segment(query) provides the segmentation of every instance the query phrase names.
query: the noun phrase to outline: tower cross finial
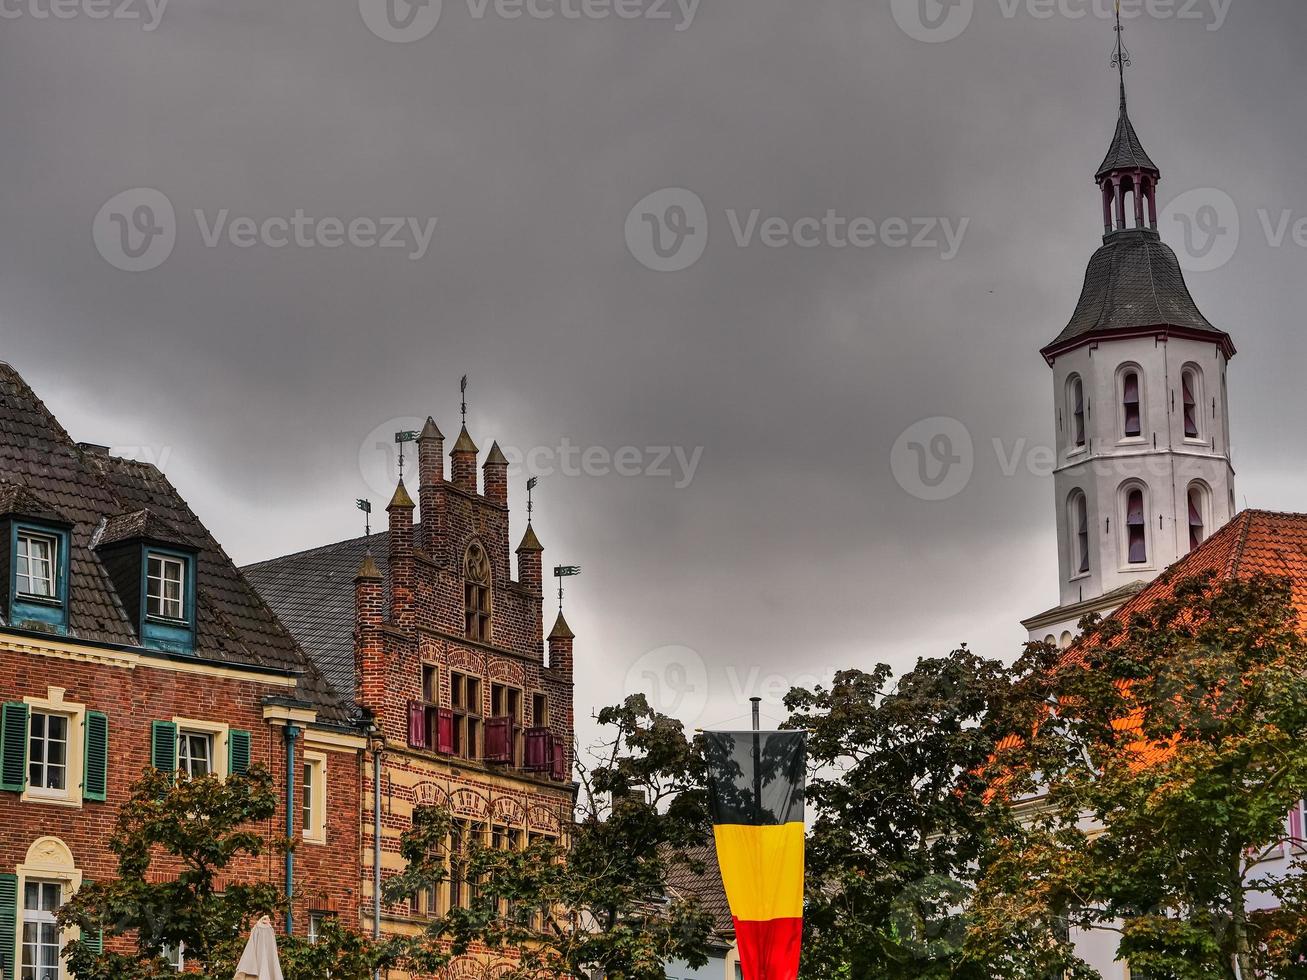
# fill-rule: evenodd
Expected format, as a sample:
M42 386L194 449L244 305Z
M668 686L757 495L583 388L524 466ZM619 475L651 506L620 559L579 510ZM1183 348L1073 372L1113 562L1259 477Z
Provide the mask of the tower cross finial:
M1125 80L1125 69L1132 65L1130 53L1124 44L1124 30L1122 22L1121 0L1116 0L1115 9L1115 30L1117 37L1112 66L1118 68L1120 80L1120 95L1122 112L1127 107Z

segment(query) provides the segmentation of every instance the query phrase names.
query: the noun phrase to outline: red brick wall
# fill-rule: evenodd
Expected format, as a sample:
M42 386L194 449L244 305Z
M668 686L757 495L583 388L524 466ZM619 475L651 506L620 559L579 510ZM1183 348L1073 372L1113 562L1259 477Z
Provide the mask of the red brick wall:
M262 721L262 698L289 693L286 688L258 681L187 673L141 665L136 669L0 650L0 699L20 701L26 696L45 697L49 687L65 688L64 700L104 713L110 718L108 802L83 802L81 809L21 800L18 794L0 792L0 872L13 872L37 837L58 836L72 851L77 868L87 877L103 881L116 874L116 861L106 846L120 806L128 797L131 785L150 762L151 722L177 716L222 723L252 733L252 762L268 767L284 794L285 778L285 745L281 728ZM354 923L358 907L360 782L358 753L333 751L327 754L328 847L300 844L296 854L297 932L305 931L308 905L327 904ZM248 859L233 867L233 876L284 884L284 856L268 851L258 859ZM267 841L285 835L284 799L275 816L257 828ZM297 762L303 762L304 737L297 741Z

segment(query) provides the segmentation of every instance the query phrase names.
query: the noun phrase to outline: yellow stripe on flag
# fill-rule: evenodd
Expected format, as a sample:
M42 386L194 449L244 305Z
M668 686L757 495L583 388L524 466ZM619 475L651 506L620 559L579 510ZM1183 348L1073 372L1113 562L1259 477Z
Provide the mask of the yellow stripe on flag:
M805 826L801 821L787 824L760 826L731 824L714 826L714 831L720 868L732 914L740 920L755 921L801 917L803 912Z

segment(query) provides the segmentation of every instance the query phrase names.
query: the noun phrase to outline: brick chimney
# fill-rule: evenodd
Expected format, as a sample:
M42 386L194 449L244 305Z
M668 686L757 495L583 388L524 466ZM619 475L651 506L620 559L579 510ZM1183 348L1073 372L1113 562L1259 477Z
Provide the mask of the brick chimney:
M508 461L502 452L497 442L493 443L483 467L484 477L484 494L487 499L501 506L507 506L508 498Z
M455 486L472 494L477 494L476 458L479 450L469 435L465 426L463 426L457 441L451 451L451 481Z
M356 681L355 699L358 705L371 711L375 716L380 717L386 693L386 676L384 646L381 630L384 618L384 587L382 577L369 551L361 563L355 578L355 618L354 653Z
M429 416L418 438L419 472L419 495L421 530L422 534L420 546L428 555L435 557L439 555L444 534L443 515L440 511L441 497L439 486L444 481L443 434Z
M389 522L390 622L400 629L411 629L415 619L414 558L413 552L414 544L413 513L415 506L401 478L388 509Z

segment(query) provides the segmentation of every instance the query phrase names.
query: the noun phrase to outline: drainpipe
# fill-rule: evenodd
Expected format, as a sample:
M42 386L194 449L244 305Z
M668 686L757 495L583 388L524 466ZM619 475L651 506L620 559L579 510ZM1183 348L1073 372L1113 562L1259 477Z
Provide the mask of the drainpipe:
M373 831L374 835L373 854L373 914L372 933L374 941L379 941L381 936L381 900L382 878L381 868L382 852L382 787L381 764L385 743L384 734L374 720L368 730L373 772ZM380 968L373 971L373 980L380 980Z
M288 841L293 840L296 832L296 823L295 819L297 812L295 790L295 777L296 765L295 742L300 734L300 728L287 724L285 731L287 776L286 777L286 834ZM294 849L288 847L285 858L285 887L286 903L285 930L287 935L293 935L294 859Z

